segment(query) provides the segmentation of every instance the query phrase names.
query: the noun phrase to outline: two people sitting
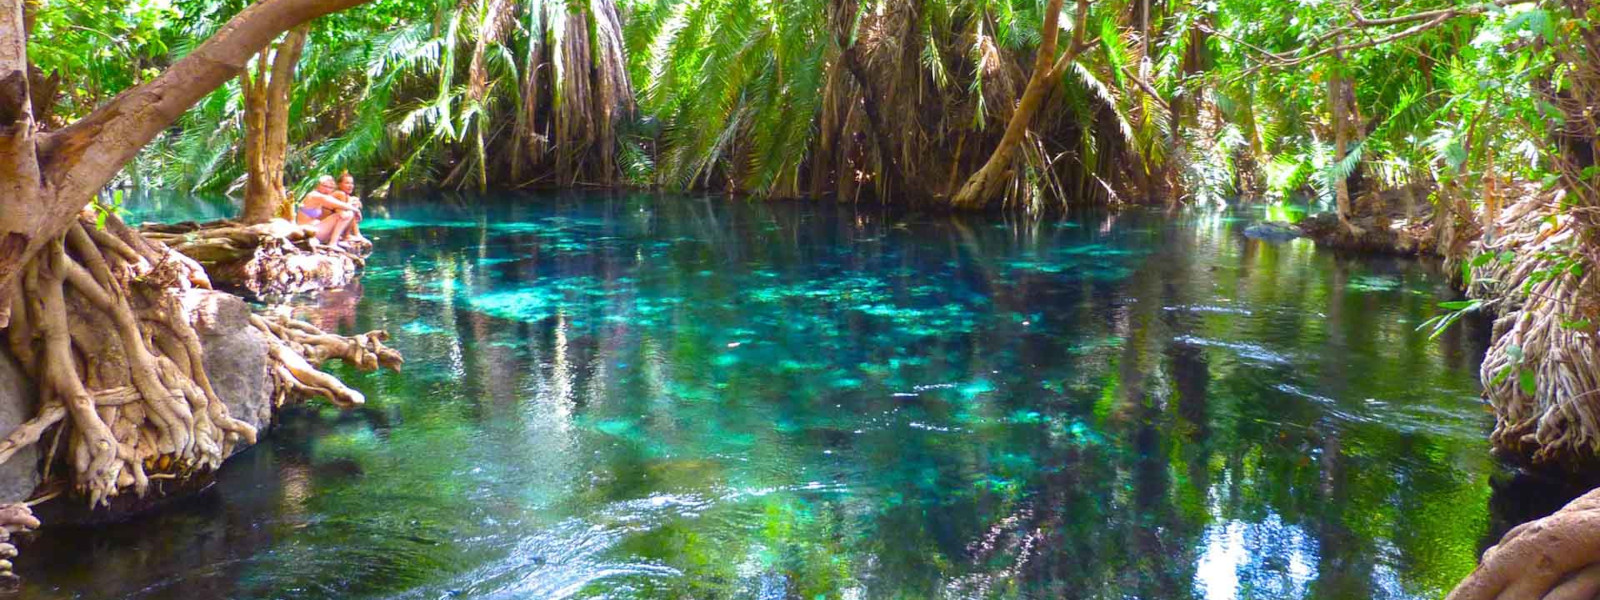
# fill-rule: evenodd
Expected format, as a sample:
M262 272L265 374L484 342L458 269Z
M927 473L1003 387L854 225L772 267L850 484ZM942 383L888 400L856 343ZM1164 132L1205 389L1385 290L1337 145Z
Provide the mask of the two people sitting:
M315 225L317 232L316 237L320 243L332 245L362 239L359 229L362 205L359 199L353 195L355 179L346 171L338 179L325 175L319 178L316 188L305 195L296 214L296 222L303 225Z

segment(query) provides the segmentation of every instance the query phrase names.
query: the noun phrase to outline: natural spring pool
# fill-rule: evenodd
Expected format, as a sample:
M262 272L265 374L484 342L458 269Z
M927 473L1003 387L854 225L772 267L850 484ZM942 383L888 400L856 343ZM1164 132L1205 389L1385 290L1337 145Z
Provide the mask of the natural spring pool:
M384 327L408 360L404 374L337 372L368 395L369 405L347 414L318 404L288 411L267 441L227 463L211 491L155 514L112 526L48 529L17 561L25 598L1078 598L1433 598L1452 587L1507 523L1490 480L1503 476L1485 441L1492 419L1477 396L1482 325L1459 326L1434 341L1414 329L1453 293L1436 268L1417 260L1341 257L1301 240L1275 245L1241 237L1245 221L1220 213L1090 213L1067 219L956 218L808 203L756 203L718 198L610 193L395 200L363 224L378 246L358 286L294 301L299 315L345 333Z

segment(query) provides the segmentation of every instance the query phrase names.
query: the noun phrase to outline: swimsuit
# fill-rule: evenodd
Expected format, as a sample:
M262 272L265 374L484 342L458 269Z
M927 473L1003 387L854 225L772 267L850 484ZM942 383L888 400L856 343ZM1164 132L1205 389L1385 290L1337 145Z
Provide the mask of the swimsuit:
M323 212L321 207L303 207L299 210L309 218L314 219L321 219Z

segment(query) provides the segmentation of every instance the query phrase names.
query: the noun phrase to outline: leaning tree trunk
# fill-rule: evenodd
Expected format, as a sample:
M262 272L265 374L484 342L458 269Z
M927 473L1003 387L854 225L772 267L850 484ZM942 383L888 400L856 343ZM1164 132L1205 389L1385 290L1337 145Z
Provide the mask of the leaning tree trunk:
M288 147L289 112L295 67L306 43L308 26L302 25L290 31L283 39L257 54L257 66L253 73L247 68L239 77L244 106L246 183L242 221L248 224L263 223L275 217L288 219L292 217L292 210L284 179L284 170Z
M1084 42L1089 0L1078 0L1071 45L1059 59L1054 56L1059 32L1058 20L1063 0L1050 0L1046 8L1044 23L1032 73L1022 96L1009 121L1001 141L982 167L969 177L950 202L957 209L972 210L988 207L1001 196L1013 170L1015 156L1049 90L1086 46Z

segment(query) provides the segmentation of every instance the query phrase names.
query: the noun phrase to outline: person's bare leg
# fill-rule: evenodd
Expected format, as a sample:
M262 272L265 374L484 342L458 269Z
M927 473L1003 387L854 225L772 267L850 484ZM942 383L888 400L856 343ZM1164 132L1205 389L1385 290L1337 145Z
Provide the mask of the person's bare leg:
M336 238L336 230L340 220L330 215L316 221L317 232L316 237L318 241L325 245L331 244Z
M359 228L362 217L361 213L357 212L353 216L349 231L349 237L353 239L362 239L363 237Z
M345 232L354 221L353 215L349 212L345 211L340 211L337 216L336 222L332 234L331 239L337 242L345 240Z

